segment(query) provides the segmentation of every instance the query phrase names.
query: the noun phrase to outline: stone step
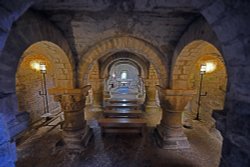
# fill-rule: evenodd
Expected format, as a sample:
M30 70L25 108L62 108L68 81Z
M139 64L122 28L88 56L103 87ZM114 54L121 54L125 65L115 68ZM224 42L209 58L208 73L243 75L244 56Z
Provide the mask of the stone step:
M142 111L140 110L104 110L104 113L103 113L105 117L120 117L135 118L140 118L142 115Z
M110 109L115 108L139 108L142 106L140 104L128 103L108 103L107 105L106 103L106 108Z
M114 99L110 99L109 98L108 103L128 103L137 104L138 103L138 99L132 99L118 98L112 98Z
M145 130L146 124L146 120L141 118L102 118L98 120L98 123L101 128L102 134L109 133L139 133L142 135L143 135Z

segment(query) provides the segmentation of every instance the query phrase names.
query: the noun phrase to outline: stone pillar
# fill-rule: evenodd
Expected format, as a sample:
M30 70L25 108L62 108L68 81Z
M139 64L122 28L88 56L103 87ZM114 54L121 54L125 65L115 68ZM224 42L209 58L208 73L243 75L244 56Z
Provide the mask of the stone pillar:
M92 88L93 96L92 111L97 111L95 112L102 111L102 107L103 95L103 80L101 79L96 79L94 83L93 81L91 84Z
M193 95L195 95L197 91L191 90L182 90L164 89L157 87L159 94L160 102L163 112L161 123L158 125L155 132L156 136L157 142L161 148L166 149L178 149L189 148L189 143L183 131L182 124L182 113L188 101L192 99Z
M110 97L109 87L108 82L109 76L108 76L104 78L103 81L103 90L104 88L103 92L103 96L104 100L107 99L111 98Z
M67 149L71 152L80 152L84 150L92 136L92 132L90 128L86 125L86 122L84 116L84 110L86 97L88 94L88 90L92 87L90 86L86 86L80 89L69 89L57 88L51 89L50 88L49 93L55 96L55 100L61 103L61 107L64 114L63 135L63 139Z
M146 112L156 111L158 108L156 101L156 89L157 91L156 86L157 85L154 81L148 80L146 80L146 87L145 85L146 91L145 107Z
M11 141L7 126L4 120L4 117L2 113L0 113L0 167L15 167L16 155L16 147L15 142L11 142Z

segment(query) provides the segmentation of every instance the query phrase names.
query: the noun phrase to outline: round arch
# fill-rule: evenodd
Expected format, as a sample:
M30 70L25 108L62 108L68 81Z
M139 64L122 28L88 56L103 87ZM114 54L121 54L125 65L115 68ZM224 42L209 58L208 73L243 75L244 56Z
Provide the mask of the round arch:
M113 65L118 64L124 63L129 64L137 68L139 71L140 76L145 76L143 77L147 76L147 71L145 71L146 69L143 65L133 60L129 59L128 60L118 59L119 60L115 60L107 63L103 70L104 71L100 71L104 74L101 75L103 76L108 73L109 73L110 70Z
M83 55L80 61L78 73L78 82L81 86L85 84L86 84L85 78L88 71L91 67L91 64L95 61L104 56L108 54L113 54L122 51L126 51L137 54L141 55L150 62L152 63L156 70L159 77L161 87L166 87L168 74L167 71L168 67L167 62L164 58L163 56L157 49L147 42L133 37L113 37L115 38L108 39L101 42L97 44L93 47L89 49L87 53Z
M41 73L38 68L34 69L34 65L38 65L42 63L46 65L46 81L47 89L55 87L73 87L73 72L69 61L66 55L62 49L54 43L46 41L41 41L33 44L27 48L20 59L18 67L16 74L16 96L17 94L19 112L23 112L25 111L29 113L31 122L41 119L41 115L45 113L43 104L44 100L44 96L39 96L39 91L44 91L43 86L39 84L43 81ZM60 111L60 105L53 100L53 96L48 95L48 104L50 113L56 113Z
M121 65L122 64L126 64L130 65L135 68L138 69L139 75L141 75L142 71L141 67L137 64L132 61L128 60L117 60L113 62L108 65L105 69L106 72L109 73L113 65L114 66Z
M170 84L171 88L176 89L190 89L190 87L188 83L188 75L192 70L194 68L193 66L197 60L201 57L205 55L215 55L224 63L223 57L222 56L220 52L215 46L208 42L203 40L195 40L184 46L184 47L181 51L176 57L175 61L172 67L170 80Z
M124 61L130 62L136 66L141 71L139 71L142 76L147 77L148 73L149 63L147 60L142 57L140 57L137 55L132 54L127 52L118 52L118 53L111 55L107 55L107 58L103 59L105 60L99 63L101 63L101 75L103 79L106 74L107 74L110 68L109 67L113 65L113 64L118 61L122 62L120 61L126 62Z
M194 40L186 45L181 51L179 55L177 55L176 60L171 73L171 87L174 89L195 89L202 94L206 93L205 97L201 98L198 93L190 100L190 108L191 112L185 111L183 115L183 124L188 126L196 123L192 123L191 119L198 118L204 120L205 124L204 125L211 134L212 135L222 141L220 133L216 130L215 125L215 121L212 115L215 110L223 110L225 105L226 90L228 81L227 74L226 66L223 57L217 48L212 44L206 41L202 40ZM209 73L209 71L202 75L201 75L200 71L201 65L205 64L210 63L214 68ZM200 85L202 85L202 91ZM197 108L199 104L199 110Z
M73 86L73 70L70 62L67 56L63 50L57 45L51 42L47 41L40 41L33 44L26 49L22 55L19 61L17 70L17 72L19 67L23 60L29 56L34 56L38 55L39 56L46 57L51 64L51 71L53 72L55 85L57 87L65 87L72 88ZM37 58L37 61L39 61L39 58ZM35 59L32 61L36 61Z
M74 59L69 46L68 43L59 30L55 28L52 24L45 20L39 15L37 15L31 12L26 12L22 17L16 24L11 31L4 47L1 54L0 71L0 77L5 81L3 85L1 82L0 91L3 92L15 92L15 76L18 66L20 59L23 54L29 47L38 42L50 42L50 44L54 44L53 46L59 50L60 50L59 54L66 58L69 63L72 69L74 69L75 60ZM8 69L3 70L2 68L6 67L8 65ZM34 22L34 24L30 24L30 22ZM52 55L56 56L56 52ZM47 47L54 48L47 45ZM40 35L33 35L38 34Z

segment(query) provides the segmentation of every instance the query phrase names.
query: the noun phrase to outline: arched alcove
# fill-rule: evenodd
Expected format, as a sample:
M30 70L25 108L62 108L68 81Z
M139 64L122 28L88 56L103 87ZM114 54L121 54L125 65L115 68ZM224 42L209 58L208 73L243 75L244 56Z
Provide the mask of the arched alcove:
M162 54L155 48L150 44L145 41L132 37L115 37L113 38L107 39L98 43L93 47L88 50L81 58L81 59L78 71L78 79L79 85L83 85L87 83L86 78L87 80L87 74L93 62L106 55L110 55L118 52L125 51L130 52L134 54L138 54L144 57L149 61L150 61L155 68L160 81L160 83L162 87L166 87L168 74L166 69L168 65L167 60L165 60Z
M195 128L199 131L202 131L211 138L216 138L216 144L214 147L214 154L218 154L218 161L220 152L221 154L222 143L222 139L221 135L215 126L215 121L212 116L213 112L223 110L225 101L226 94L227 80L227 73L225 63L222 55L215 46L210 43L203 40L196 40L189 43L182 49L177 57L174 65L172 69L171 78L171 87L175 89L192 89L197 91L196 95L192 99L187 105L183 114L183 123L184 127L189 128ZM205 72L200 69L204 67ZM188 131L187 136L188 134L193 131Z
M43 94L48 90L44 90L44 83L46 83L47 89L55 87L71 88L73 85L73 72L69 61L67 57L61 48L51 42L45 41L33 43L29 48L27 48L24 52L20 60L16 75L16 92L18 100L19 111L22 112L27 111L30 115L31 122L41 119L41 116L46 113L46 100L44 95L40 95L40 90ZM60 111L60 106L58 102L54 102L53 97L54 96L48 95L48 107L50 113L54 114ZM41 63L46 65L46 73L44 79L39 67L40 62ZM34 68L35 64L39 66L37 67Z

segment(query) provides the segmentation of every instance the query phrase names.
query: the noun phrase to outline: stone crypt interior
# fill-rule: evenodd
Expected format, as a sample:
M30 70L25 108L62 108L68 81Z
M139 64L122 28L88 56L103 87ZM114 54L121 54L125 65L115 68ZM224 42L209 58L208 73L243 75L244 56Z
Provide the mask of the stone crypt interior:
M250 58L249 54L250 42L249 20L250 3L246 0L168 0L164 1L158 0L48 0L8 1L2 0L0 4L0 144L0 167L81 167L220 167L250 167L250 161L250 120L250 88Z

